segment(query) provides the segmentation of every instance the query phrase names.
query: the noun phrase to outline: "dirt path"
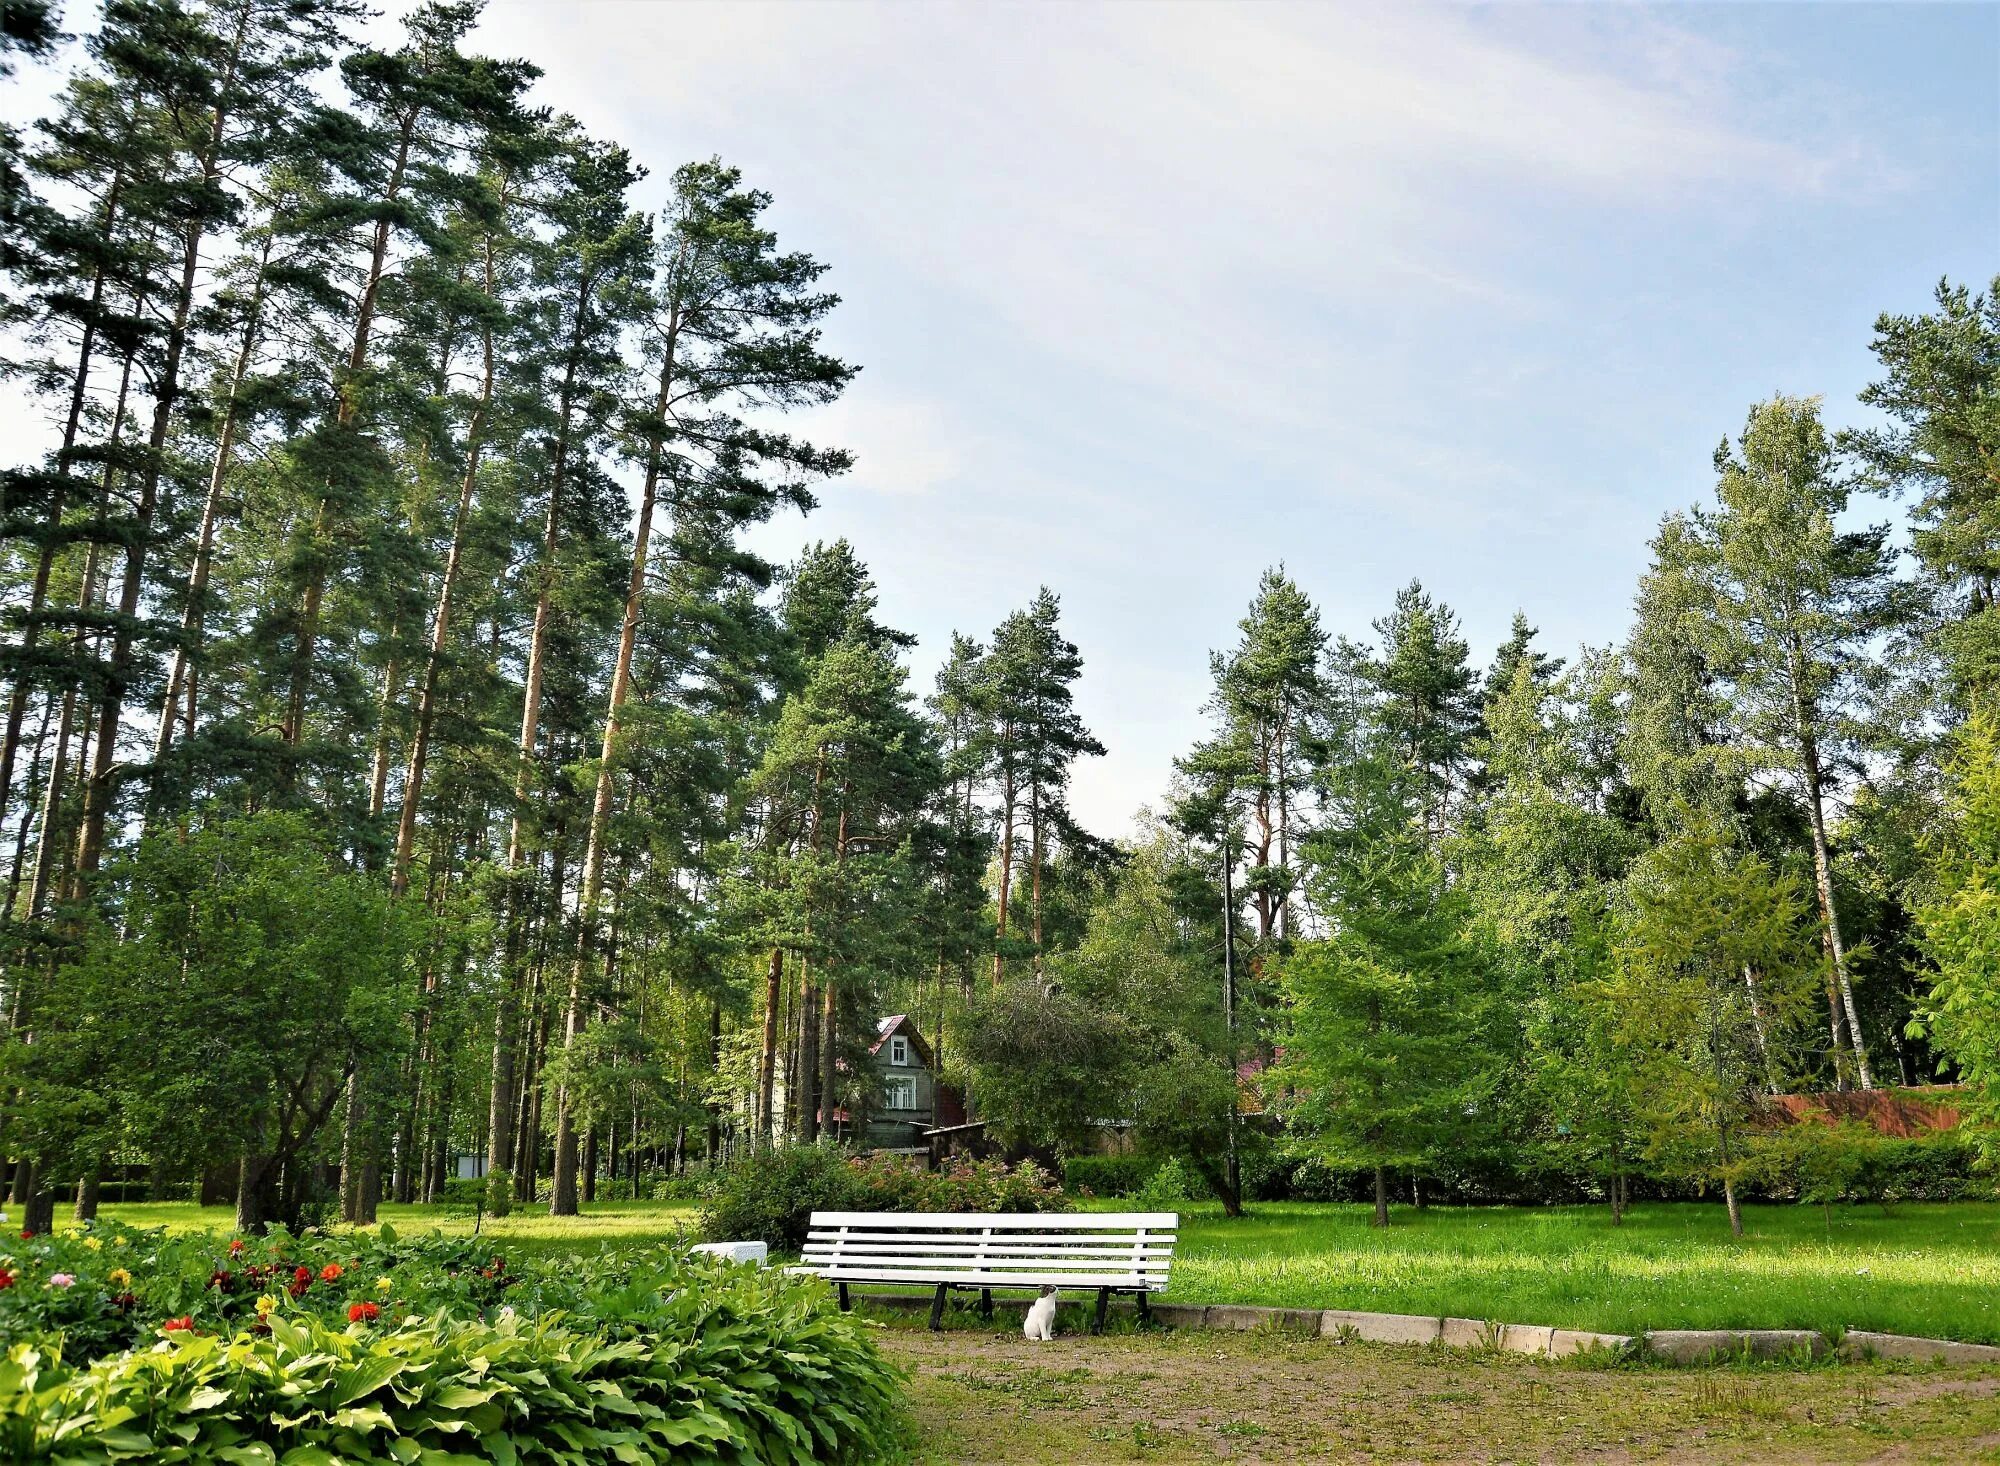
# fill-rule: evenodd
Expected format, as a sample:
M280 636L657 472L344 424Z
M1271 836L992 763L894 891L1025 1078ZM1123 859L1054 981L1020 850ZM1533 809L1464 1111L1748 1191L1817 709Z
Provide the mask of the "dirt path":
M1427 1460L1942 1461L2000 1459L2000 1374L1970 1370L1896 1370L1881 1365L1680 1370L1584 1366L1494 1354L1354 1345L1268 1334L1168 1332L1065 1337L1037 1346L1010 1332L952 1329L939 1336L899 1323L885 1331L885 1348L912 1373L911 1394L923 1436L918 1459L929 1462L1086 1462L1136 1460Z

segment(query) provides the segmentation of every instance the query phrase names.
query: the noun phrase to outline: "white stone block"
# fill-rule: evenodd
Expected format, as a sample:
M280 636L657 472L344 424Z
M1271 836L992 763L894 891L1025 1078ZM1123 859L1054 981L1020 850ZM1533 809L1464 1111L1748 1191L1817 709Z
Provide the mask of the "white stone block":
M761 1241L727 1241L697 1244L690 1248L690 1256L709 1256L733 1263L762 1266L767 1262L769 1252L768 1245Z

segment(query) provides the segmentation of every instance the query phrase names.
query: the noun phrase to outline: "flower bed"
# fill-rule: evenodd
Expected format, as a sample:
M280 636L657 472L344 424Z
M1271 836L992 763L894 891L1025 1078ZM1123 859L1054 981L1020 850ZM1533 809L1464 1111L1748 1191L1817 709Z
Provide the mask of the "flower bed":
M401 1239L386 1225L380 1232L239 1240L106 1228L84 1235L23 1239L0 1259L0 1460L408 1461L434 1449L472 1460L588 1462L676 1457L801 1461L875 1458L902 1429L895 1376L862 1323L840 1314L811 1280L680 1260L670 1246L520 1267L473 1239Z

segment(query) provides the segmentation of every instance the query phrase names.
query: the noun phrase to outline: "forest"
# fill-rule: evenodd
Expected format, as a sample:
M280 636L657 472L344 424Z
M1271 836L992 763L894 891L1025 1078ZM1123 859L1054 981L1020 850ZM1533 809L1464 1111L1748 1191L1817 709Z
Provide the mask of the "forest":
M1875 379L1856 406L1778 395L1717 426L1712 493L1660 521L1627 631L1558 656L1523 612L1489 660L1417 578L1368 627L1333 628L1282 565L1248 587L1241 624L1217 627L1207 728L1127 840L1082 829L1069 796L1117 730L1085 727L1073 697L1086 669L1054 588L1022 584L1000 624L954 635L931 685L912 683L913 636L883 622L864 546L820 541L784 565L754 551L756 526L810 511L864 463L800 434L856 377L824 336L838 277L766 221L771 198L721 159L651 173L623 147L531 102L536 66L469 50L477 4L433 0L375 46L358 0L107 0L96 32L71 45L50 5L9 0L0 64L69 66L46 121L0 136L0 348L38 449L0 475L2 1155L26 1229L108 1196L228 1196L245 1231L439 1198L467 1154L503 1189L563 1216L776 1146L845 1138L882 1097L866 1057L883 1016L909 1013L995 1144L1054 1164L1116 1143L1184 1166L1232 1212L1302 1167L1369 1197L1596 1197L1617 1212L1634 1184L1737 1195L1772 1163L1771 1096L1955 1082L1977 1128L2000 1081L2000 284L1951 283L1875 323Z

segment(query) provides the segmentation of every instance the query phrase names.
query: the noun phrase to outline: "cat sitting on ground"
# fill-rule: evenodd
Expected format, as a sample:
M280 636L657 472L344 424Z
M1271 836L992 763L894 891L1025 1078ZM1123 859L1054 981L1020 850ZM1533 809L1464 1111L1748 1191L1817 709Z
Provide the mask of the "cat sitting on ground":
M1027 1311L1024 1324L1024 1336L1032 1341L1049 1341L1053 1340L1057 1302L1056 1289L1052 1286L1043 1286L1039 1296Z

